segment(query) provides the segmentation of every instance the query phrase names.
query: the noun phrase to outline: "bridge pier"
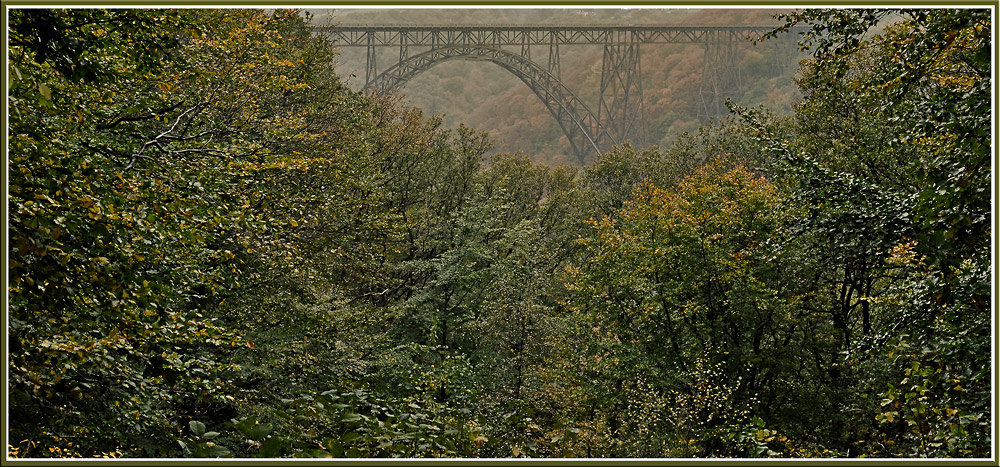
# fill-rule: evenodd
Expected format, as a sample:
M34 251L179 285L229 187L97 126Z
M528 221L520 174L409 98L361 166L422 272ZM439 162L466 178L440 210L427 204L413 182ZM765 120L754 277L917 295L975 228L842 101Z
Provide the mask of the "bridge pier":
M639 45L630 34L621 34L616 43L604 45L600 94L600 104L598 108L598 119L608 126L613 137L617 142L632 141L637 147L645 144L643 105L643 98L641 82L641 65Z
M378 75L376 66L377 56L374 41L374 35L368 35L367 41L366 58L366 71L365 86L368 87Z
M555 41L554 35L549 45L548 66L548 72L556 78L561 78L561 72L559 50L559 44Z
M737 61L739 57L736 45L733 41L716 36L707 38L704 45L703 67L700 88L701 105L699 109L699 118L706 119L729 112L725 105L726 98L740 92L741 77L739 67L725 66Z

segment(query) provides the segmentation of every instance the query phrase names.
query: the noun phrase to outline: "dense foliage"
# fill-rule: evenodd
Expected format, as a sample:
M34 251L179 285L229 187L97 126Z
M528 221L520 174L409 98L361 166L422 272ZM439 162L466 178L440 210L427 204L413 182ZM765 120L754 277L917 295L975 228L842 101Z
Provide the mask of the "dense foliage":
M545 166L522 156L493 155L488 137L464 126L455 130L387 97L367 96L347 89L336 72L336 49L310 32L308 16L293 10L10 10L8 135L7 448L10 457L982 457L990 455L991 399L990 49L990 10L808 10L786 16L787 25L810 25L803 42L814 56L801 64L798 84L804 97L789 118L732 105L733 114L682 137L667 150L623 145L584 168ZM888 16L902 19L869 37L868 32Z

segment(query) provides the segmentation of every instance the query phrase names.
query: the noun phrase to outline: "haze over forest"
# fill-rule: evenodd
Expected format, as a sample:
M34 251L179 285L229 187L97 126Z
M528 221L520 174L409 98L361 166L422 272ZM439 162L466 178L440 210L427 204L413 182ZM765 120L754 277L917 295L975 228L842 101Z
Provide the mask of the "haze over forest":
M492 63L456 60L440 64L416 76L403 87L401 94L406 103L423 109L427 115L443 115L445 127L454 128L461 124L489 133L495 145L493 152L526 154L535 161L553 165L578 163L558 124L537 96L514 75ZM316 25L588 25L768 26L780 24L774 16L788 10L752 9L644 9L360 9L312 10ZM631 141L637 148L653 144L668 148L681 133L692 133L711 118L725 116L717 112L706 112L704 99L713 99L701 91L705 51L703 44L646 44L641 47L641 70L646 141ZM741 47L737 67L742 76L726 90L734 103L751 107L762 105L780 115L787 115L800 96L793 79L797 60L806 56L793 49L790 56L776 50L770 42L756 45L746 44ZM602 45L572 45L560 47L562 81L594 110L600 99ZM364 47L341 47L338 68L351 88L360 89L364 86L366 51ZM396 49L383 48L378 56L379 72L394 63ZM547 59L547 50L533 50L534 60L544 63ZM779 74L769 64L776 60L786 64ZM708 105L724 110L721 97Z

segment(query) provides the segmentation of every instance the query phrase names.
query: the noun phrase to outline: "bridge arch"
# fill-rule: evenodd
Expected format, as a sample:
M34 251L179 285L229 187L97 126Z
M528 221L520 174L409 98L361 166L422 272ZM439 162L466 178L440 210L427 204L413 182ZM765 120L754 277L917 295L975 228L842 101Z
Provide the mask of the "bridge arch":
M601 123L596 114L556 77L534 62L522 56L499 48L465 45L455 45L436 48L405 58L379 74L366 85L366 89L372 89L384 92L397 92L412 78L438 64L452 60L489 61L502 67L516 76L530 88L548 109L566 135L581 165L589 154L601 154L600 148L620 144L605 125Z

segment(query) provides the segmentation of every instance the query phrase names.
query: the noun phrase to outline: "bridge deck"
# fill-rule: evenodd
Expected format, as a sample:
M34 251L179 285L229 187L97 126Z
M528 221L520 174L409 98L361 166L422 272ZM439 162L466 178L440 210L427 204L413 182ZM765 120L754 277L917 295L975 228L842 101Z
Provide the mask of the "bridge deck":
M321 32L328 34L341 46L388 47L412 46L471 45L512 46L639 43L694 43L757 40L779 26L678 26L656 25L474 25L344 25L315 28Z

